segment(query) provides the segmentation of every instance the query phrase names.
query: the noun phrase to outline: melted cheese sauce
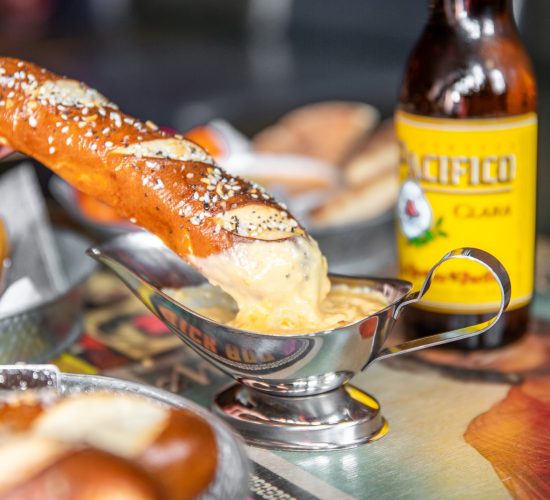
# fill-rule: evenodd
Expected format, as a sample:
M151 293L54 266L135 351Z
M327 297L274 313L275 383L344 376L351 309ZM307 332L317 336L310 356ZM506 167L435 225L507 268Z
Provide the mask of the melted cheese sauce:
M204 316L240 329L263 333L301 333L321 331L334 328L357 321L386 306L386 300L382 295L370 290L338 286L331 288L327 273L327 263L316 242L304 232L288 213L268 207L257 205L250 205L225 212L223 220L218 221L221 227L236 234L252 237L247 241L238 242L225 251L203 258L189 257L190 263L200 271L214 287L194 287L176 291L167 290L174 298Z
M54 105L77 106L105 106L116 107L107 98L95 90L86 86L79 81L67 79L61 79L56 81L47 81L38 89L38 98L42 100L48 100Z
M292 217L286 212L270 207L255 204L251 204L226 212L215 220L224 229L239 235L247 237L258 238L264 241L280 240L289 238L289 233L296 235L303 235L304 231Z
M327 296L320 304L319 311L316 317L306 316L299 314L295 311L293 317L284 317L280 311L273 310L267 315L255 315L251 322L250 314L241 315L236 301L218 287L205 284L198 286L164 290L172 297L180 303L202 315L216 322L242 329L263 333L297 334L317 332L340 327L358 321L383 308L388 304L387 299L380 293L365 287L354 288L344 285L336 285L331 288Z
M164 139L158 139L131 144L127 146L118 147L112 151L115 153L125 155L133 155L139 157L179 160L180 161L188 161L203 162L213 164L214 161L206 151L190 141L185 139L169 138Z
M239 311L233 325L245 329L256 331L273 332L298 329L303 325L317 324L321 315L320 304L328 293L330 285L327 275L327 264L315 241L306 236L289 237L285 239L273 241L255 240L235 244L226 251L203 258L190 257L191 262L213 285L218 286L236 301Z

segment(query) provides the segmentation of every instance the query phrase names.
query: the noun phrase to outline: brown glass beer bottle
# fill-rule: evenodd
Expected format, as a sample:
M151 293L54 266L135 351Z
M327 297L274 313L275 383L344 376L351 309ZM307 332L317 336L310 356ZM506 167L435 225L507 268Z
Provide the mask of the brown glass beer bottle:
M469 349L497 347L515 340L525 333L533 290L534 262L536 175L536 82L529 59L519 37L509 0L431 0L428 22L410 57L406 68L395 119L397 132L402 147L401 176L397 231L400 274L419 288L428 269L446 252L457 247L479 247L492 253L503 263L510 275L512 287L512 300L507 311L491 331L458 343L458 347ZM424 336L476 323L489 318L498 308L499 292L491 276L480 267L457 262L442 268L422 305L406 310L405 321L409 336Z

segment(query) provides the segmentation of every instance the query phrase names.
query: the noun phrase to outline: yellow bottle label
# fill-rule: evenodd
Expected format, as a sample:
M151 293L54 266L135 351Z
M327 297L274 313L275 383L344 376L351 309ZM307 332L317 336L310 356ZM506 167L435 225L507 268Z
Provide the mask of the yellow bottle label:
M500 260L510 275L512 290L510 309L520 307L530 301L533 292L536 182L537 118L535 113L496 119L442 119L419 116L398 111L396 115L396 131L401 144L401 188L398 204L398 248L401 279L411 281L418 290L430 267L448 251L461 247L477 247L492 253ZM481 266L463 261L450 261L438 271L428 293L420 306L432 310L452 313L487 312L497 309L500 302L499 290L492 276Z

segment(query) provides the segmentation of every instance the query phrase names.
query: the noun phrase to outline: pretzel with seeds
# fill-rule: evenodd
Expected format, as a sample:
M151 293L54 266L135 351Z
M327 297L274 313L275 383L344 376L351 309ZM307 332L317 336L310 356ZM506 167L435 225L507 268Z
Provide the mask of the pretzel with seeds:
M98 92L77 81L60 77L33 64L10 58L0 58L0 142L35 158L81 191L113 207L117 213L155 234L173 250L201 272L213 284L219 286L236 300L242 325L246 328L253 323L263 322L265 329L274 331L297 319L311 325L319 319L321 302L330 289L326 261L315 242L289 213L259 186L228 174L218 167L205 150L181 136L166 134L150 121L144 122L125 114Z
M150 121L144 122L123 113L103 95L79 82L61 77L30 63L10 58L0 58L0 135L4 144L35 158L80 190L113 207L120 215L133 221L155 234L181 256L205 256L231 246L237 240L247 237L266 239L284 238L302 232L298 224L289 214L258 186L231 176L220 169L206 151L179 135L168 135ZM267 217L243 222L231 214L232 210L251 204L261 206Z

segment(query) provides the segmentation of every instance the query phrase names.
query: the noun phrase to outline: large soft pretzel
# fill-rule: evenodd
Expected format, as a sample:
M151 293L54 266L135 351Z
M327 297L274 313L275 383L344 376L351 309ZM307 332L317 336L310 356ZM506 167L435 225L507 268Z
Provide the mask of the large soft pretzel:
M272 332L293 325L318 325L321 301L328 292L327 264L315 241L308 236L294 218L257 185L229 175L218 167L204 149L180 136L169 136L151 122L144 122L124 114L98 92L76 81L63 78L29 63L9 58L0 58L0 142L35 158L80 190L110 205L120 214L160 237L169 247L201 271L211 283L219 286L235 298L239 307L238 326Z
M179 255L204 257L229 247L242 238L278 239L302 232L298 224L289 214L258 186L229 175L219 168L204 149L178 135L168 135L151 122L144 122L125 114L98 92L77 81L66 79L30 63L10 58L0 58L0 135L3 142L13 148L35 158L80 190L115 208L120 215L135 222L158 236ZM240 217L231 213L237 208L252 205L262 206L261 217Z

